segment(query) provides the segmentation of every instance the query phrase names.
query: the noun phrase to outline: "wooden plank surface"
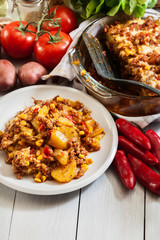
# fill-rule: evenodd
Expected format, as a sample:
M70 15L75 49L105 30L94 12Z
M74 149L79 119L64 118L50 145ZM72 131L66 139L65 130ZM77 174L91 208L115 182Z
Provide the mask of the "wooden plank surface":
M145 240L151 240L149 239L158 240L160 239L160 197L153 194L148 191L146 191L146 205L145 222ZM153 123L148 127L145 129L152 128L160 137L160 124L159 122L157 123Z
M0 240L73 240L119 240L160 240L160 198L147 191L146 195L143 187L138 182L134 191L127 191L111 167L109 170L93 183L81 190L81 194L79 195L80 191L56 196L36 196L18 192L11 189L0 184ZM150 126L160 134L160 123L155 123ZM0 96L4 95L0 92Z
M82 190L80 206L79 222L78 227L78 235L77 240L86 240L90 239L95 240L99 239L124 240L144 240L143 236L144 222L144 191L143 187L137 184L135 190L129 191L124 187L122 185L118 177L114 174L114 169L110 168L106 173L101 176L98 180L91 185L87 187Z
M160 197L153 194L147 191L146 196L146 206L145 223L145 240L159 240L160 238Z
M0 185L0 239L3 240L7 240L9 235L10 227L11 222L12 218L13 209L15 196L15 191L1 184Z
M71 240L75 240L77 223L77 219L79 200L79 191L76 192L54 196L36 196L17 192L12 221L10 236L9 240L46 240L44 239L51 240L61 240L66 239Z

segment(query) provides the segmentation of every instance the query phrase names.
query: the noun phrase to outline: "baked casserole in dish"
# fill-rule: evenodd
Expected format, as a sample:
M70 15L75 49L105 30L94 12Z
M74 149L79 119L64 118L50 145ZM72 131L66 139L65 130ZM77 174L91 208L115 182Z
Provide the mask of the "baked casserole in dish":
M107 47L115 62L119 67L119 74L122 79L129 79L142 82L155 88L160 89L160 24L158 20L148 18L146 19L135 19L124 21L115 22L110 25L106 25L104 30L106 33L106 43ZM142 91L139 95L146 95Z
M130 17L120 13L113 17L105 16L95 20L85 29L85 32L92 36L97 38L100 41L104 51L112 58L115 72L120 77L142 82L146 84L149 84L153 87L160 88L159 81L160 72L159 59L160 50L159 41L160 33L159 12L152 10L145 13L143 19L135 19L134 17ZM149 90L142 91L142 88L135 88L128 86L127 88L122 85L115 84L107 79L102 78L101 76L97 74L82 36L78 40L76 47L70 51L70 61L78 79L86 88L88 92L98 100L113 114L123 117L127 117L154 116L154 119L158 119L160 115L160 97L154 95L149 92L145 92Z

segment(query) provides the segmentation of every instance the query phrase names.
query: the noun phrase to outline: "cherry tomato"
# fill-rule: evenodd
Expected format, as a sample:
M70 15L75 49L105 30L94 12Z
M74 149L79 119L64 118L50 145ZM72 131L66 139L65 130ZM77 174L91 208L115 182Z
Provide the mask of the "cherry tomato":
M2 46L5 51L10 57L18 59L25 58L29 56L33 53L33 51L35 40L36 34L36 30L33 26L29 25L28 26L28 27L25 31L25 27L27 24L27 22L22 21L20 25L20 21L15 21L6 25L3 29L1 33L1 42Z
M67 33L69 33L74 30L77 26L77 17L73 10L63 5L56 5L50 8L50 14L51 14L53 19L55 18L54 15L55 11L56 13L56 18L61 18L61 31ZM44 22L43 25L43 29L49 31L56 30L59 28L50 25L49 22Z
M42 65L48 69L53 69L60 61L66 52L69 46L72 41L71 37L67 34L63 32L61 32L60 31L59 36L61 39L57 42L52 42L48 33L46 33L40 36L35 44L34 49L34 53L37 61L42 64ZM58 32L56 31L52 31L50 32L51 36L56 36L54 35Z

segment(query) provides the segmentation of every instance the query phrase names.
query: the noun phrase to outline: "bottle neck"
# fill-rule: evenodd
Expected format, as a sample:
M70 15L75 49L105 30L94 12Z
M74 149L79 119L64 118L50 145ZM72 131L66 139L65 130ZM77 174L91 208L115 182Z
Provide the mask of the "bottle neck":
M27 7L31 6L35 6L41 3L43 0L18 0L18 3L24 6L29 6Z

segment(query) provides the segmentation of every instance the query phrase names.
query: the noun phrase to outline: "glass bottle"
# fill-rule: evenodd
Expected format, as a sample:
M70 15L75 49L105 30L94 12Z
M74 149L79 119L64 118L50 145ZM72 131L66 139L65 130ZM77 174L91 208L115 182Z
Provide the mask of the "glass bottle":
M45 2L48 0L10 0L8 1L12 1L12 6L9 16L10 14L11 19L14 20L20 20L29 22L34 21L36 21L40 19L45 6Z
M44 5L44 1L42 0L18 0L17 3L17 12L19 16L20 20L21 20L29 22L36 21L40 19L41 18Z
M0 0L0 17L5 17L7 15L8 7L8 0Z

